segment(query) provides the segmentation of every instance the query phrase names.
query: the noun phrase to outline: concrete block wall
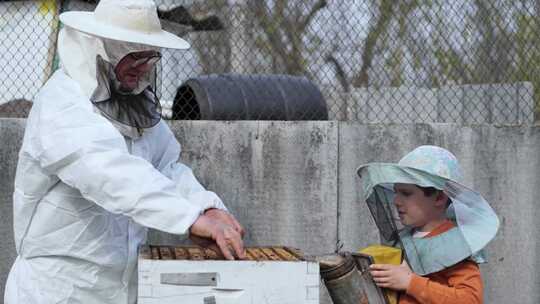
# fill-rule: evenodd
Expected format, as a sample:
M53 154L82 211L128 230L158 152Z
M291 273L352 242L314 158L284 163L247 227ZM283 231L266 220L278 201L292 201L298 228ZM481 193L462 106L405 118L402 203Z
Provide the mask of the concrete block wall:
M361 164L373 161L397 161L404 154L420 144L439 144L453 151L461 162L467 184L483 193L501 218L501 228L496 238L488 247L490 263L482 267L485 285L486 303L540 303L540 276L536 270L540 267L540 219L540 212L536 209L537 199L540 195L540 127L461 126L450 124L369 125L351 122L223 122L188 121L169 123L183 146L182 160L191 166L203 184L220 195L248 230L245 242L249 245L288 245L298 247L308 254L330 253L340 246L343 250L354 250L378 241L378 233L365 204L361 200L359 182L354 170ZM0 283L3 289L5 278L15 256L12 234L11 194L18 150L20 146L24 129L24 120L12 119L0 119L0 230L2 237L0 244ZM180 242L182 238L153 231L149 241L156 243ZM321 287L321 303L331 303L325 290Z
M191 166L197 176L206 187L219 194L232 213L242 220L242 224L247 228L246 243L254 245L273 245L278 244L294 246L312 254L334 251L337 240L337 184L338 148L337 123L331 122L322 123L306 122L301 124L282 122L240 122L200 122L171 123L171 127L181 142L183 161ZM153 233L150 238L150 242L167 243L181 241L170 235L157 235Z
M447 123L470 124L484 124L488 123L513 125L518 124L526 124L530 125L534 123L534 110L535 106L533 86L528 81L508 84L494 84L445 86L438 88L391 87L375 88L357 88L348 93L336 94L332 89L322 90L329 106L331 119L358 121L364 123Z
M19 119L12 118L8 119L0 119L0 293L0 302L3 303L3 296L6 279L12 264L16 257L15 246L13 236L13 217L12 198L15 173L18 156L18 152L22 144L25 124L25 119Z

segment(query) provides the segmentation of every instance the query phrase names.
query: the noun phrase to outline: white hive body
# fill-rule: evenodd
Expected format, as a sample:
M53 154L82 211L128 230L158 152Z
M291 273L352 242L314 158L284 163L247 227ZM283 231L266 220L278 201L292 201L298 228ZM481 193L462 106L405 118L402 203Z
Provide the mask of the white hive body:
M317 262L297 259L291 260L277 257L273 260L254 260L262 257L250 255L251 260L236 261L216 260L206 260L198 255L191 252L191 256L186 259L178 259L178 254L174 257L175 248L171 248L172 256L164 255L151 257L141 252L138 267L139 275L138 304L171 304L176 303L223 304L319 304L319 266Z

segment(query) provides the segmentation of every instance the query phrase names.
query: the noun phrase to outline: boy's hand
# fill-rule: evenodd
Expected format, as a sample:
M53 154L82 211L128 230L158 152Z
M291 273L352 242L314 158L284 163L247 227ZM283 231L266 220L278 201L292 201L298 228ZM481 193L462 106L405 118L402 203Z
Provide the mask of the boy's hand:
M401 265L377 264L372 264L369 270L377 286L385 288L388 288L399 291L403 291L407 289L412 278L412 272L405 260Z

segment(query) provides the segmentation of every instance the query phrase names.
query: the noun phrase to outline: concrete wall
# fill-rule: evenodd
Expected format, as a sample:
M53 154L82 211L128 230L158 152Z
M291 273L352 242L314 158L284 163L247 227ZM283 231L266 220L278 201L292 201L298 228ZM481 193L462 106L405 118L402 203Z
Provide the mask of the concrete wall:
M22 143L24 131L24 119L16 119L0 119L0 293L0 302L3 302L3 295L5 282L9 271L16 256L15 247L13 237L12 210L12 199L14 179L18 156L18 151Z
M247 229L246 242L255 245L283 244L298 247L309 253L333 252L337 241L337 197L338 147L337 124L332 122L322 123L307 122L302 124L290 123L255 122L214 123L200 122L187 122L185 123L173 123L171 127L181 142L183 148L182 157L185 162L190 165L203 184L220 195L230 210L240 219ZM175 240L170 236L151 236L151 242L169 243Z
M309 254L332 252L339 246L347 250L353 250L378 241L378 234L367 209L361 201L359 182L354 169L361 164L372 161L394 161L419 144L434 144L443 146L454 152L462 164L467 184L482 192L500 216L501 228L496 238L488 247L490 263L482 267L485 284L486 303L540 303L540 276L537 270L540 266L540 224L540 214L535 205L540 194L540 127L459 126L451 124L371 125L355 123L319 122L196 122L172 122L171 126L184 148L181 156L206 186L220 194L231 210L247 228L246 243L250 245L287 245L299 247ZM23 132L24 120L0 119L0 231L4 237L0 243L0 282L2 286L14 256L12 233L11 195L17 155ZM179 237L153 232L151 236L152 242L162 243L179 242ZM321 303L330 303L323 288Z

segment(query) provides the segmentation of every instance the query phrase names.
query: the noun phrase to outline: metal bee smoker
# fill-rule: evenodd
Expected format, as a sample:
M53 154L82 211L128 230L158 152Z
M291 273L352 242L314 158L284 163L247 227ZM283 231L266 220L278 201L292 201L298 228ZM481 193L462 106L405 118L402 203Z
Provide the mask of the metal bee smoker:
M368 270L369 266L373 261L370 256L362 254L344 252L339 254L324 256L319 258L320 272L332 300L334 304L388 304L387 298L379 287L376 286Z

